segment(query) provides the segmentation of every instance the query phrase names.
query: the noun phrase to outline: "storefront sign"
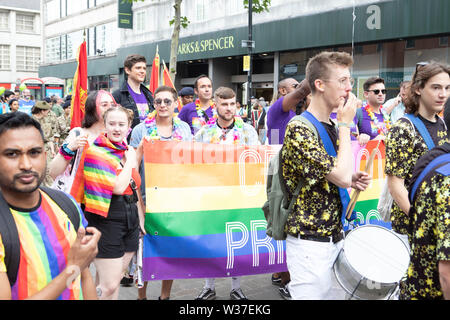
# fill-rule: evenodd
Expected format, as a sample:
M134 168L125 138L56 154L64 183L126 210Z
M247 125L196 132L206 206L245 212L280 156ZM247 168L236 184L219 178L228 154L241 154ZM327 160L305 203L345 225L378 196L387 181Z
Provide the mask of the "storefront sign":
M178 55L190 54L204 52L208 52L217 51L234 48L235 46L234 40L234 36L223 36L223 37L212 39L207 39L198 41L194 41L185 43L180 43L178 47Z
M130 2L125 0L118 0L118 28L132 29L133 27L133 19L132 4L131 0Z

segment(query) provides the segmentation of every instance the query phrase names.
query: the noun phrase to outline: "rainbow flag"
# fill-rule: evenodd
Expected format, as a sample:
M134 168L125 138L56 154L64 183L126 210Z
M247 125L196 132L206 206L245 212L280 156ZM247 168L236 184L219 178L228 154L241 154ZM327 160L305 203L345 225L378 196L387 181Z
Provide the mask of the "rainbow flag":
M385 182L385 176L384 172L385 164L385 145L383 141L380 144L369 172L373 179L371 184L365 191L360 193L358 200L355 206L355 210L357 213L357 217L356 222L361 225L368 224L376 224L391 229L391 223L382 220L377 210L378 199ZM354 164L354 170L364 171L368 158L377 145L377 141L371 140L366 146L361 147L357 141L352 141L353 156ZM345 222L344 229L349 227L348 222ZM350 197L352 195L349 190Z
M266 235L266 221L261 208L266 200L266 185L268 166L271 157L279 151L281 145L263 146L241 146L165 141L144 141L144 160L146 195L146 212L143 257L143 277L145 281L168 279L237 276L286 271L285 241L275 241ZM382 224L375 211L383 179L384 145L374 163L375 179L369 189L361 193L355 209L358 213L357 221L361 224L370 223ZM366 159L375 145L371 142L362 149L355 141L354 146L355 166L364 169Z
M147 234L144 238L143 263L143 280L153 280L187 278L236 276L249 274L277 272L286 270L283 243L272 240L265 233L266 222L261 207L265 200L265 176L264 172L267 168L268 160L278 149L270 146L238 146L200 143L194 142L144 141L144 156L146 195L146 212L145 227Z

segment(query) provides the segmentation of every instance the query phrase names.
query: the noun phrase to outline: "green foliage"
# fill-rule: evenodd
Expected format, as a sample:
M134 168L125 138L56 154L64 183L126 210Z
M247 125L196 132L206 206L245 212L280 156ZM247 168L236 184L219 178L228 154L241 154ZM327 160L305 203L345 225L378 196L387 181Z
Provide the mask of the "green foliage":
M190 23L190 22L187 18L186 16L182 16L181 18L180 16L180 24L183 28L187 28L187 27ZM175 18L174 18L168 22L172 26L175 22Z
M269 8L271 4L271 0L253 0L252 4L252 8L253 12L258 13L260 13L265 12L263 11L269 12ZM247 10L248 8L249 0L243 0L244 6Z

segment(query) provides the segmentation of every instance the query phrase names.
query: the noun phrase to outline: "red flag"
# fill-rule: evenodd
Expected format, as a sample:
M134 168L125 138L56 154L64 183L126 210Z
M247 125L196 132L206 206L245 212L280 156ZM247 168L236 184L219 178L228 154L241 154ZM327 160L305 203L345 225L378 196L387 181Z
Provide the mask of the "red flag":
M158 50L158 48L157 48L155 56L153 60L149 89L152 93L153 94L158 87L159 85L160 65L160 60Z
M171 87L175 89L176 90L169 72L163 60L163 65L164 67L163 72L163 76L162 81L163 79L163 85ZM181 100L179 96L178 99L178 111L181 111L182 105L183 107Z
M73 82L73 87L71 105L71 129L75 127L80 127L83 118L85 113L85 104L87 96L87 58L86 41L82 41L84 42L79 46L77 56L77 61L78 63Z

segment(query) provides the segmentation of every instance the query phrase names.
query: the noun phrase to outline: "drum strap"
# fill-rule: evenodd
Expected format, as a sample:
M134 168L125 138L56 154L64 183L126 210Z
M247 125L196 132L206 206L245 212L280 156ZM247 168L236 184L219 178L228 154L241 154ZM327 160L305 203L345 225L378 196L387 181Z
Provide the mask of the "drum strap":
M324 145L326 151L329 155L333 157L337 157L337 153L331 140L326 130L323 126L309 111L306 111L301 114L312 123L317 130L320 138ZM338 187L342 206L342 223L344 224L346 217L346 211L348 206L350 202L350 197L348 193L347 189ZM353 210L350 219L346 220L351 221L356 218L356 211Z
M448 153L447 153L437 157L429 163L421 173L413 185L409 196L410 198L410 202L413 203L414 197L417 190L421 183L428 174L430 172L434 169L435 169L439 167L440 168L435 171L441 174L446 176L449 174L450 160L450 154Z

